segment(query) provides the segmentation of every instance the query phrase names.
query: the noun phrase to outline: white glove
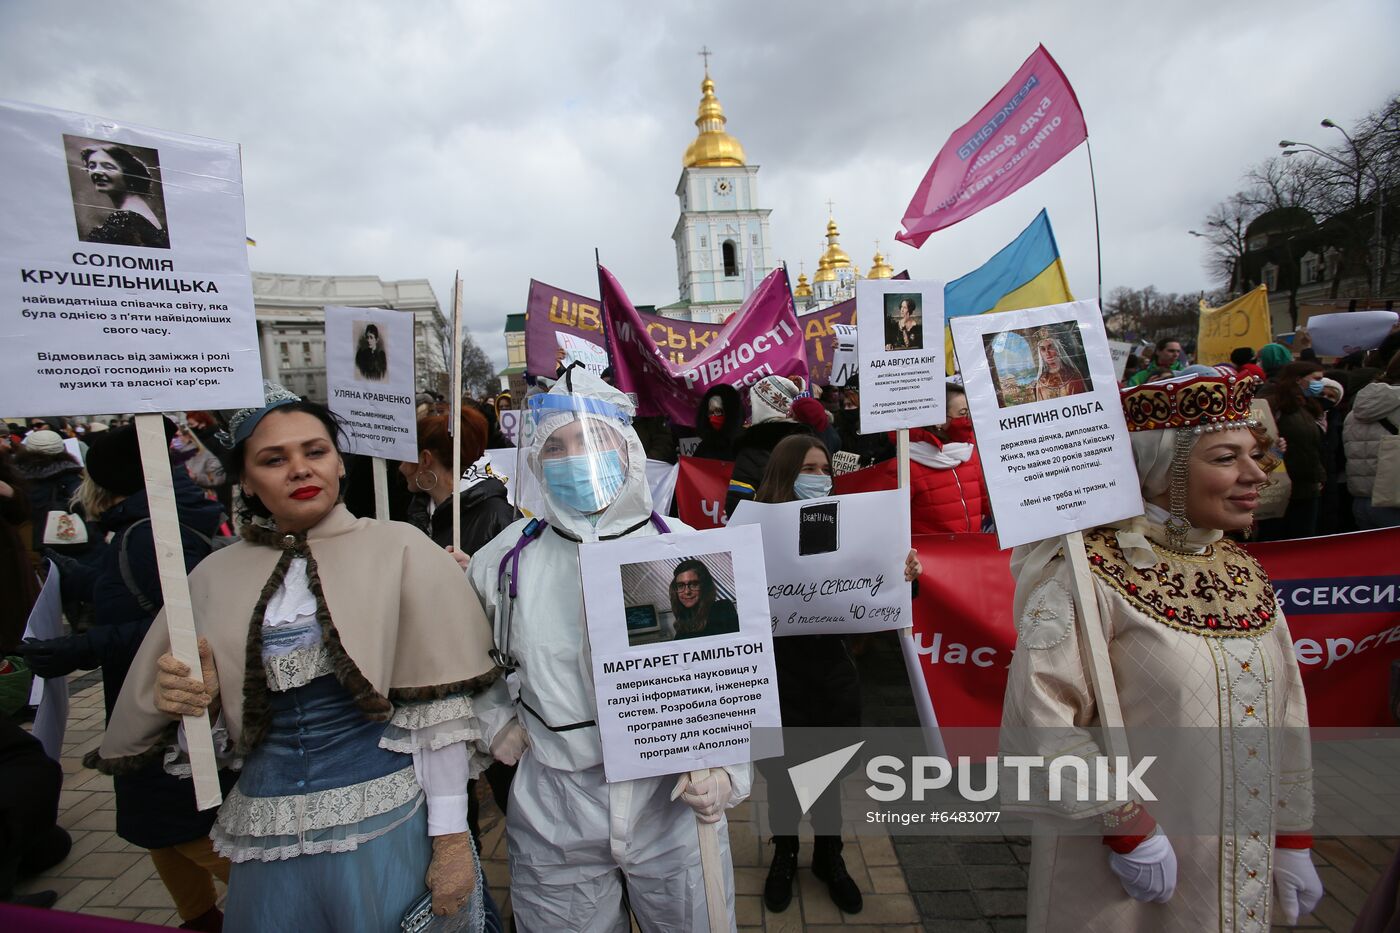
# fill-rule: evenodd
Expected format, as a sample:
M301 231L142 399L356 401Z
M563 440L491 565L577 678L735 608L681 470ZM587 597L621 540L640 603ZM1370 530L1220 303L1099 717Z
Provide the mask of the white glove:
M1274 848L1273 880L1278 904L1286 925L1295 925L1300 917L1311 913L1324 895L1323 885L1311 859L1310 849Z
M512 719L497 735L491 744L490 751L495 759L506 765L512 766L517 764L524 752L529 746L528 734L518 719Z
M1177 859L1168 837L1158 829L1127 854L1110 851L1109 858L1110 868L1119 879L1125 891L1136 900L1144 902L1166 903L1174 892L1177 880Z
M707 776L698 781L692 781L690 772L679 775L676 785L671 794L671 801L679 797L696 812L697 817L701 822L715 823L720 820L731 793L731 781L727 772L721 768L709 769Z

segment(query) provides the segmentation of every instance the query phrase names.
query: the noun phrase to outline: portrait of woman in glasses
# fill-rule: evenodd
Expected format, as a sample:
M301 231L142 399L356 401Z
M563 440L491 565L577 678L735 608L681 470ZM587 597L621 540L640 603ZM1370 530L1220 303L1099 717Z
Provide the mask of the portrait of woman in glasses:
M718 598L716 585L709 569L701 560L692 558L682 561L675 569L670 589L670 601L675 620L676 640L734 633L739 632L739 622L733 600Z

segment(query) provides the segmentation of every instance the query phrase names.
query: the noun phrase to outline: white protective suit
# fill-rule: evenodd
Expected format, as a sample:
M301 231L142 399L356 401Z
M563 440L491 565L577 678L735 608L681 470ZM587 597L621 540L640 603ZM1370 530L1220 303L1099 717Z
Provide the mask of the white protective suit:
M513 710L530 740L513 783L507 821L512 903L522 931L625 931L630 927L622 902L622 885L643 929L650 931L708 931L696 814L682 800L670 800L675 776L606 783L600 737L596 724L552 731L597 719L578 558L578 543L660 533L651 521L652 501L645 473L646 456L633 428L598 414L548 413L540 421L522 453L531 472L543 482L539 458L541 444L560 426L575 418L591 419L617 430L627 445L626 479L615 499L594 521L548 494L546 517L551 527L521 551L507 647L518 666L520 701ZM472 557L469 575L492 622L501 608L497 574L503 557L517 544L529 519L515 522ZM603 400L631 415L634 409L627 396L577 368L570 379L559 379L550 394L577 394ZM751 789L750 766L727 766L732 787L728 807L743 801ZM718 824L730 913L729 926L734 927L734 886L725 819ZM510 722L499 710L487 727L491 742ZM672 530L691 530L674 519L664 520ZM503 683L497 685L497 702L504 703Z

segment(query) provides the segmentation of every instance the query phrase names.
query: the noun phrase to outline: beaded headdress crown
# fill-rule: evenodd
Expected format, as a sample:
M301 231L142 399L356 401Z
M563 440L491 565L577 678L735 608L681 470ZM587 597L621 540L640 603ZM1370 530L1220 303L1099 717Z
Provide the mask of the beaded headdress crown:
M1253 426L1250 408L1259 380L1252 376L1225 375L1215 376L1201 375L1159 383L1148 383L1122 390L1121 401L1129 432L1184 428L1193 429L1195 433Z

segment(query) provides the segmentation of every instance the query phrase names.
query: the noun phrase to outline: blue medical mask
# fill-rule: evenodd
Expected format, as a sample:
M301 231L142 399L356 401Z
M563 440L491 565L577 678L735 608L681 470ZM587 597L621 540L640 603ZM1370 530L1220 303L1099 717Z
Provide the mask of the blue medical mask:
M798 499L812 499L825 497L831 494L832 478L824 474L799 474L794 482L794 492Z
M619 450L608 450L596 454L544 459L540 460L544 480L552 496L561 503L588 515L608 507L626 482L626 473Z
M1325 387L1320 380L1307 382L1306 388L1306 392L1309 396L1316 397L1321 396Z

